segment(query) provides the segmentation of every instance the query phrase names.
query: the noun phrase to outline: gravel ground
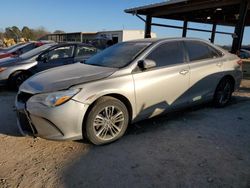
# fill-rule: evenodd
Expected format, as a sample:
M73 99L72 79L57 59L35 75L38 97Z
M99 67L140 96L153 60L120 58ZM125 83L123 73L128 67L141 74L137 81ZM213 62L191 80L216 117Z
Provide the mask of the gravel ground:
M237 187L250 188L250 81L244 80L240 91L235 93L230 105L222 109L216 109L208 105L171 114L145 121L132 125L122 139L114 143L102 147L93 146L82 141L67 141L63 142L49 141L39 138L23 137L19 134L16 124L16 118L13 105L15 94L2 89L0 95L0 188L5 187L99 187L215 187Z

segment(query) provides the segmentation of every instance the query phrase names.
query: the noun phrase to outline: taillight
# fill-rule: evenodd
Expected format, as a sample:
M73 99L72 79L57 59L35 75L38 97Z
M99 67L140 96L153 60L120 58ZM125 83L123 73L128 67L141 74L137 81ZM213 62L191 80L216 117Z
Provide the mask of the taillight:
M241 59L237 61L237 64L241 66L242 66L243 62Z

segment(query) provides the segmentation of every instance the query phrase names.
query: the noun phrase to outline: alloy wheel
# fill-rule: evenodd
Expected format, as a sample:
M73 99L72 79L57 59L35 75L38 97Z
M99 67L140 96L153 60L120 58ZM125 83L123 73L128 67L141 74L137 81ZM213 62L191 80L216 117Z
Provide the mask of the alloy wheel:
M17 77L16 80L16 84L17 88L27 79L29 78L29 75L24 73L20 73Z
M231 82L227 80L223 80L220 84L217 90L217 96L216 96L218 104L220 104L220 106L223 106L229 102L231 98L232 92L232 87Z
M110 140L116 137L121 131L125 120L123 112L121 110L114 106L107 106L101 110L96 116L93 122L93 125L95 136L102 140Z

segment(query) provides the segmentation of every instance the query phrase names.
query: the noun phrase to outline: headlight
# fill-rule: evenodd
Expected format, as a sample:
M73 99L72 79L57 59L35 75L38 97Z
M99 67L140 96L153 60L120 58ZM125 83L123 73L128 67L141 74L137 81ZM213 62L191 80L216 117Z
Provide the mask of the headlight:
M2 72L8 68L5 67L0 67L0 72Z
M30 102L38 102L43 104L49 107L55 107L60 105L68 101L81 90L79 89L71 89L69 90L68 90L56 92L45 94L40 94L33 96L30 100Z

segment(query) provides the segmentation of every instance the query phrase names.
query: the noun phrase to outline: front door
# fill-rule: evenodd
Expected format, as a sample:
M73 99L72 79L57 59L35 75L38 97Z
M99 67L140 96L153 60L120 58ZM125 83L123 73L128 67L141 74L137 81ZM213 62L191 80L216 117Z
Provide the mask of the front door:
M169 42L156 46L146 58L155 62L157 67L150 69L133 73L133 77L135 86L135 90L137 109L138 119L154 116L177 108L184 105L187 101L185 94L189 87L189 67L187 63L185 63L185 59L183 43L174 41L176 42Z
M41 61L39 61L36 67L36 72L44 71L45 70L56 67L73 63L74 61L74 56L73 58L74 50L74 46L72 45L68 46L62 46L54 49L42 55Z

